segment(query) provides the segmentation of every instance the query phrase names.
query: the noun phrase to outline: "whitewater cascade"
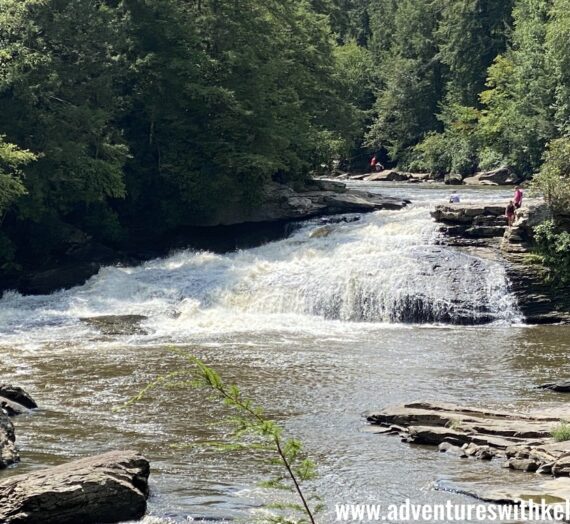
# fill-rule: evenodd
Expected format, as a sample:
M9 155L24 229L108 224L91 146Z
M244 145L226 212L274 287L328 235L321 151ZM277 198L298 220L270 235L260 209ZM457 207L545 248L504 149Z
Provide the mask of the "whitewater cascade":
M361 217L358 221L326 224L316 220L300 224L289 238L256 248L223 255L206 252L184 251L134 267L106 267L83 286L45 296L31 297L8 291L0 302L0 334L7 336L43 330L68 331L84 316L136 314L148 317L145 326L148 331L166 336L194 332L205 329L250 329L254 324L276 327L284 323L300 328L303 321L313 322L320 319L349 322L388 323L430 323L475 324L489 322L515 323L521 320L502 265L496 261L482 259L437 243L437 227L429 217L429 204L419 203L403 211L383 211Z

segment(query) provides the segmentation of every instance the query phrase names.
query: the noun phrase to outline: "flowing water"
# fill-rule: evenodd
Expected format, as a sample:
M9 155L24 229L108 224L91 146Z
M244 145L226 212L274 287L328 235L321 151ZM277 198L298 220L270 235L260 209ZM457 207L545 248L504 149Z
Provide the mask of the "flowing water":
M360 184L372 190L412 199L413 205L402 211L384 211L328 225L316 220L297 225L288 238L253 249L227 254L185 251L135 267L108 267L80 287L46 296L26 297L9 291L0 302L0 349L3 361L0 379L26 387L42 406L36 413L15 419L23 462L0 477L115 448L140 449L152 462L150 522L218 521L239 519L249 521L269 495L256 486L269 472L261 457L250 453L221 454L193 444L219 436L223 410L196 391L154 391L140 403L118 412L114 410L157 376L180 368L180 359L171 348L183 348L219 370L228 381L234 381L286 427L287 432L300 438L319 467L319 478L314 484L331 509L336 503L379 503L469 501L464 496L434 488L468 483L521 482L521 477L494 466L440 455L431 449L404 446L397 439L369 433L361 413L395 403L418 400L443 400L504 408L526 409L564 401L562 396L533 389L537 383L569 375L570 329L561 326L525 327L500 262L439 245L437 227L428 215L432 206L448 198L449 188ZM511 194L502 190L462 189L464 201L505 201ZM100 316L143 315L145 319L116 328L84 319ZM334 522L333 514L326 513L323 522Z

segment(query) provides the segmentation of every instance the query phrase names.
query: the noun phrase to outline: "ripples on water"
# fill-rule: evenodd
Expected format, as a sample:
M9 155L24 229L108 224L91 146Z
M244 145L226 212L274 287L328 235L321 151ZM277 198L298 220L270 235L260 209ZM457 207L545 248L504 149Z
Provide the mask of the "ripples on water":
M180 363L166 346L174 344L186 348L238 383L293 434L301 437L319 464L321 476L316 486L330 504L352 502L400 503L409 498L418 503L464 498L433 490L433 482L467 475L488 479L490 465L455 460L427 449L407 447L392 439L365 433L361 412L399 402L417 400L446 400L513 407L556 400L556 395L532 391L533 384L567 368L568 329L516 327L521 321L501 264L437 245L436 227L428 215L432 205L445 200L449 190L380 186L381 191L408 196L417 203L403 212L380 212L362 217L361 221L323 226L319 221L305 223L287 239L254 249L224 255L187 251L131 268L107 267L83 286L41 297L24 297L8 292L0 303L0 330L5 379L29 388L43 407L37 414L16 420L23 462L15 471L21 472L78 456L121 447L141 449L153 461L151 522L247 517L261 499L255 483L267 473L262 463L247 454L221 455L179 447L218 434L212 425L223 413L196 392L157 392L131 410L114 414L112 407L122 403L156 375L175 369ZM124 335L106 335L79 318L128 314L146 316L139 329ZM472 200L507 199L508 193L466 190L464 197ZM492 326L454 327L450 323L475 323L492 320Z

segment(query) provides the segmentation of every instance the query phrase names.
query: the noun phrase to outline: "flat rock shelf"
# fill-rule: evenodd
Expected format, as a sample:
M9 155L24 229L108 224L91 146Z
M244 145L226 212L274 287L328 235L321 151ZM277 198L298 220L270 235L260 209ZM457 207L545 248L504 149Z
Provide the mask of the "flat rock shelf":
M391 407L367 415L368 423L378 427L377 433L398 435L407 443L434 446L441 452L449 453L463 459L474 459L498 462L501 467L534 474L543 474L545 481L538 486L534 485L527 489L506 487L489 490L466 489L461 492L489 502L514 504L530 500L535 502L543 499L553 504L570 502L570 441L557 442L551 434L564 420L570 419L570 406L526 414L482 409L445 403L418 402Z

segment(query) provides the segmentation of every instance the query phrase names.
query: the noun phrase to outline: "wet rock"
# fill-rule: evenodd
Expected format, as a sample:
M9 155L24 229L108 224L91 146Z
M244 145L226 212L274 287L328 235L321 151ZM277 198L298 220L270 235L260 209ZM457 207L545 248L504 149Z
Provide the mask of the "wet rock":
M371 174L364 179L367 181L373 181L396 182L406 181L411 178L411 174L407 173L403 173L395 170L385 170L380 172Z
M512 459L507 462L509 468L514 470L528 472L536 472L539 468L539 464L532 460L528 459Z
M6 384L0 384L0 396L2 399L6 399L18 404L28 409L35 409L39 406L30 395L20 387L18 387Z
M19 415L27 412L31 409L37 408L37 404L29 394L21 388L12 385L2 384L0 387L0 468L1 470L19 461L20 459L18 451L15 445L16 440L14 427L9 417Z
M465 458L468 456L465 450L462 446L455 445L449 442L443 442L438 446L438 450L442 453L447 453L457 455L458 457Z
M463 176L459 174L446 174L444 178L444 183L447 185L459 185L463 184Z
M4 469L9 466L16 463L20 460L19 455L15 446L15 434L14 427L8 416L4 413L0 412L0 469Z
M69 463L23 475L14 476L0 482L0 522L7 524L25 523L30 524L81 524L112 523L140 519L145 515L148 490L149 462L139 454L132 451L115 451L101 455L74 461Z
M543 466L552 465L551 472L558 476L570 474L570 443L556 443L551 436L552 429L570 413L570 408L556 412L540 414L521 414L461 406L445 403L412 403L387 408L377 413L370 414L367 419L371 424L390 427L395 424L402 428L398 434L408 442L438 446L444 444L444 449L450 449L449 445L462 446L466 455L482 460L490 460L496 457L505 458L505 467L526 471L536 471Z
M570 380L566 380L560 382L543 384L538 386L539 389L546 389L551 390L557 392L570 393Z
M386 197L373 193L349 189L342 182L322 180L311 180L296 188L283 184L273 183L267 184L263 190L263 205L252 208L244 209L241 201L236 197L235 202L230 195L224 207L217 216L209 220L194 224L201 227L222 226L250 223L303 220L315 217L347 213L369 212L384 209L401 209L407 205L408 201L396 198Z

